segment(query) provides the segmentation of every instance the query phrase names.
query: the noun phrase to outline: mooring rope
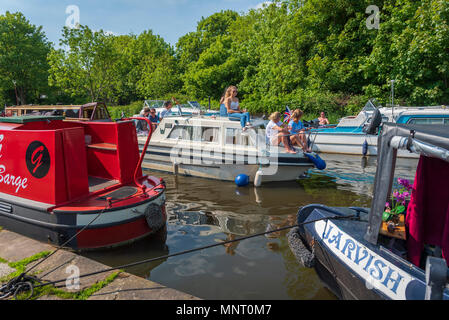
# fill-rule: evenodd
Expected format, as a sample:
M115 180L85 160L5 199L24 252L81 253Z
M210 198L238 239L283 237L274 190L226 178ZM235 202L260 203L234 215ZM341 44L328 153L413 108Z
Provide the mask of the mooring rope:
M277 229L251 235L232 240L228 240L220 243L217 243L183 251L167 255L149 259L142 260L136 262L115 267L108 268L98 271L84 274L79 276L79 279L99 274L128 268L143 264L191 253L224 245L229 244L262 236L291 229L309 224L315 223L320 221L333 220L356 220L360 218L358 214L345 216L336 216L321 218L290 226L288 226ZM15 278L8 283L0 288L0 299L10 297L13 293L15 298L19 292L24 292L31 291L31 294L28 295L26 299L30 299L32 296L35 288L37 288L56 284L62 282L64 282L68 279L64 279L53 281L43 283L41 279L29 276L24 273L19 276L20 277ZM38 282L36 286L33 281ZM37 266L37 263L33 268Z
M35 264L30 268L16 277L11 280L6 284L0 287L0 299L4 299L14 294L14 298L19 292L26 291L25 287L30 287L29 291L34 291L34 287L31 281L35 281L42 284L41 280L35 277L28 275L31 271L62 249L91 225L108 209L110 205L110 200L107 205L103 210L99 212L95 218L82 228L74 235L61 245L54 251ZM58 268L56 268L48 272L44 276L53 272ZM31 298L32 294L27 298Z

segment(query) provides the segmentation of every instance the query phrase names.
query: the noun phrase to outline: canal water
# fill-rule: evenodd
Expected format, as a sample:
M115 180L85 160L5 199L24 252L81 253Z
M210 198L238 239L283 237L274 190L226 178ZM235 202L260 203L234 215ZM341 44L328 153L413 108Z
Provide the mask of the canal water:
M377 157L362 158L358 156L322 155L328 166L324 171L310 170L307 178L293 182L268 184L257 189L253 187L238 188L234 183L188 177L178 177L164 173L147 171L148 174L164 178L167 185L167 206L168 222L166 231L128 246L116 249L85 253L86 256L110 266L117 266L141 260L148 259L221 242L294 224L299 207L316 203L332 206L349 206L370 207ZM233 300L238 299L284 300L337 299L334 295L323 286L313 269L301 268L289 248L285 231L238 242L231 245L216 247L131 268L126 271L164 285L193 295L203 299L220 299ZM398 159L395 176L413 180L418 161L414 159Z

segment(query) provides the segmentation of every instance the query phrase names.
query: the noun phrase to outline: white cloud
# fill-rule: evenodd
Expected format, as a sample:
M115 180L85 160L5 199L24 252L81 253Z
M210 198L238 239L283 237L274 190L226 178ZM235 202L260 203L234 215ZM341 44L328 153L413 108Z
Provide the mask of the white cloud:
M255 9L262 9L267 6L268 6L274 2L271 1L266 1L258 4L254 7L252 8Z

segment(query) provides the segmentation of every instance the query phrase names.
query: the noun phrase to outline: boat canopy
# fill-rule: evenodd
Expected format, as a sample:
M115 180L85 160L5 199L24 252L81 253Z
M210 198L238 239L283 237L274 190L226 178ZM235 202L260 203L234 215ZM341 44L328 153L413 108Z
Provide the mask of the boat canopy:
M449 168L449 131L447 126L441 125L410 125L404 124L384 123L381 128L381 133L378 140L378 162L374 186L374 195L369 218L368 228L365 237L366 240L375 245L377 244L379 232L382 222L382 215L384 211L387 200L392 190L397 153L397 149L404 149L422 156L441 159L447 162Z

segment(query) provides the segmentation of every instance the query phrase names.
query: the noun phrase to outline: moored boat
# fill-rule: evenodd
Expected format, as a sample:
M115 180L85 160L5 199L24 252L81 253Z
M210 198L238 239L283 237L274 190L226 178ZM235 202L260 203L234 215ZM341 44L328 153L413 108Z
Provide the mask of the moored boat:
M299 262L309 267L314 267L321 279L334 294L343 299L383 299L404 300L429 299L449 299L449 290L445 289L448 277L447 259L449 255L449 240L447 236L449 228L449 132L445 126L410 125L386 123L382 127L382 131L379 141L379 151L378 165L374 187L374 198L370 209L358 208L331 208L321 205L311 205L300 209L297 216L299 226L289 233L289 245ZM405 150L421 155L409 203L402 198L405 214L397 215L394 221L389 221L390 210L386 205L387 200L390 206L395 166L398 150Z
M267 146L264 129L252 127L245 131L242 128L239 121L233 121L226 117L222 117L198 115L199 116L169 116L164 118L158 126L152 137L142 165L145 168L189 176L193 176L233 182L238 175L243 174L249 176L249 180L257 186L267 182L282 181L293 181L302 176L309 169L314 167L313 161L300 150L296 155L285 152L283 147L273 146ZM141 151L145 142L145 137L138 137Z
M349 154L360 155L377 156L377 145L378 135L374 128L384 122L392 122L402 124L449 125L449 109L444 106L418 107L383 107L375 102L375 100L370 100L356 117L345 117L335 126L330 126L312 130L310 139L313 143L313 151L321 153ZM400 150L397 157L417 157L417 155L406 151ZM370 126L373 131L369 132Z
M21 116L0 118L0 226L23 235L57 246L63 245L68 248L75 250L95 249L116 246L128 243L154 233L164 227L166 222L165 203L165 185L162 179L142 174L139 152L135 127L132 121L104 122L63 121L63 117Z
M187 104L181 105L173 105L171 110L171 114L176 115L201 115L199 114L208 115L218 115L220 111L212 110L207 110L203 107L196 101L187 101ZM163 105L165 101L161 100L144 100L144 107L154 108L159 116L164 109Z

